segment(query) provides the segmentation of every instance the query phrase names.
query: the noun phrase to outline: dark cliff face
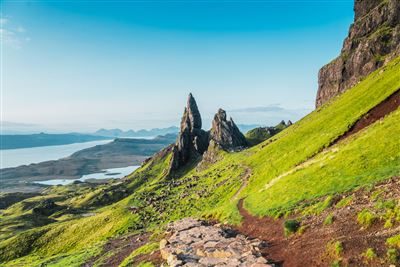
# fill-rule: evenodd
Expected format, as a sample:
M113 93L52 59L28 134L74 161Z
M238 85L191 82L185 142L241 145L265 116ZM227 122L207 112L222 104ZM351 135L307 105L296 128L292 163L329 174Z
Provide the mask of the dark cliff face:
M322 68L319 73L319 86L316 101L316 106L319 107L331 98L350 88L358 83L361 79L382 66L400 54L400 0L356 0L354 8L355 14L355 20L353 24L350 28L348 37L345 39L340 56Z
M214 119L212 123L212 127L210 131L210 139L212 140L221 148L228 151L239 149L247 146L247 142L245 137L240 131L232 119L228 120L227 119L225 110L219 109L217 113L214 117Z

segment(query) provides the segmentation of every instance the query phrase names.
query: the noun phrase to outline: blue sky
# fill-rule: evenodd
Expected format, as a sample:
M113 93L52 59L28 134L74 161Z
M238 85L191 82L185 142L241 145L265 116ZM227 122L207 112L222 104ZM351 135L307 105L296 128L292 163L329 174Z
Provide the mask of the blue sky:
M272 125L282 118L295 120L313 109L317 85L317 75L319 68L337 56L353 18L353 2L340 0L322 1L267 0L261 1L86 1L7 1L1 1L2 71L2 120L24 127L35 127L55 131L90 131L101 127L129 129L151 128L178 125L188 93L193 92L207 126L219 107L225 108L237 123Z

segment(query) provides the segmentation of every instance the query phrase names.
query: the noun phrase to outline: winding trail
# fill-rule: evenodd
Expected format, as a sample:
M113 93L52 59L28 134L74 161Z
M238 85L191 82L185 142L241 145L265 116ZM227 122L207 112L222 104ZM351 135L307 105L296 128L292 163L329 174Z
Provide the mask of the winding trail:
M315 266L330 266L334 259L327 251L330 241L340 241L345 249L341 257L344 266L365 266L365 259L362 255L369 248L373 248L380 259L385 259L387 251L386 239L400 233L400 224L396 223L390 228L384 228L384 220L377 220L369 227L361 227L357 220L357 214L366 209L371 210L377 205L371 198L374 192L363 188L335 196L334 203L338 202L345 197L352 197L352 202L350 206L339 207L333 205L325 210L319 215L303 216L301 210L293 213L285 218L274 218L266 216L262 217L253 215L245 209L243 199L239 200L237 208L243 218L241 225L232 227L243 235L265 241L268 245L259 249L265 258L277 266L292 267ZM383 201L391 200L400 198L400 177L394 177L379 183L374 186L383 192L380 196ZM290 219L296 219L301 221L301 225L306 227L302 234L298 233L288 236L284 236L284 222ZM333 215L333 223L329 224L323 223L328 215ZM390 266L380 262L368 266Z
M244 174L242 175L242 179L243 181L241 186L235 194L231 197L231 201L237 200L238 198L238 197L245 187L247 186L249 178L250 178L252 171L248 166L241 165L245 170Z

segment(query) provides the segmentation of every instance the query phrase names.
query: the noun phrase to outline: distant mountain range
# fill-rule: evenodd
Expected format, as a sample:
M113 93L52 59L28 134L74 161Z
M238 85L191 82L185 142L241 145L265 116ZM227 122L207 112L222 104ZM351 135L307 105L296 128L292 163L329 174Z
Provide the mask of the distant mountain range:
M93 135L100 136L117 138L115 137L155 137L160 135L164 135L173 133L177 133L179 132L179 128L175 126L170 126L172 127L164 128L156 128L148 130L144 129L143 129L136 131L132 130L124 131L120 129L100 129L93 133Z
M175 134L179 132L179 127L173 126L165 128L156 128L148 130L143 129L136 131L132 130L124 131L120 129L106 129L102 128L93 133L93 135L107 137L111 137L115 138L120 137L154 137L162 135L171 134ZM244 133L250 130L256 128L261 126L257 124L249 124L251 125L243 124L237 124L238 128Z
M148 130L144 129L136 131L132 130L124 131L120 129L100 129L93 133L76 133L54 134L45 133L33 134L14 134L0 135L0 150L10 149L25 148L48 146L63 145L110 139L121 138L153 138L159 136L163 136L171 134L175 135L179 132L179 128L175 126L164 128L156 128ZM260 125L251 125L239 124L238 127L243 133L255 128L260 127Z

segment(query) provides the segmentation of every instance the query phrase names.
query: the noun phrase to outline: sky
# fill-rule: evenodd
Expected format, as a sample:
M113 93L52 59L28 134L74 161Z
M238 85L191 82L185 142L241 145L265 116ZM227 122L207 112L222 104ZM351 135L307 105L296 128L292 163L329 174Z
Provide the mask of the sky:
M1 0L1 119L3 127L9 127L23 131L37 129L52 132L80 131L88 132L101 128L141 129L145 128L166 127L179 124L188 93L193 92L207 129L217 109L222 107L239 124L273 125L284 119L297 120L313 109L317 86L317 75L320 68L338 55L354 16L352 0L261 0L255 1L233 0L174 0L170 1L152 0L81 1L75 0L11 1Z

